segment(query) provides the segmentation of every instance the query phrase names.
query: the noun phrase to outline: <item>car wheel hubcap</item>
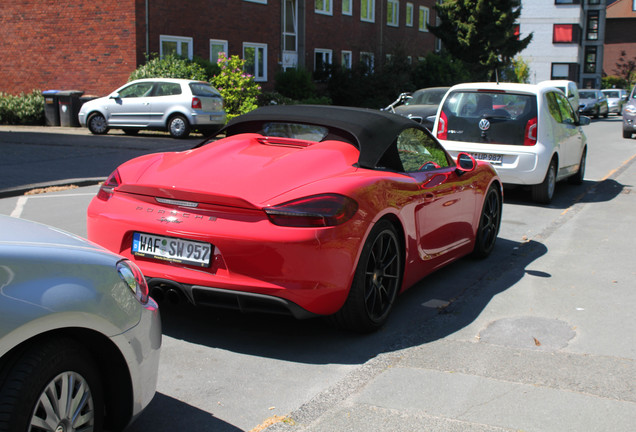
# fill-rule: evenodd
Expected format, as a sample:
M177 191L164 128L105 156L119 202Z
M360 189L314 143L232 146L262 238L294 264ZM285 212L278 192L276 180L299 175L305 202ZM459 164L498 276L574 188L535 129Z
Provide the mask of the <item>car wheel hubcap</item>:
M377 320L381 319L387 314L391 307L398 288L399 278L399 269L398 248L397 243L393 235L387 231L378 236L375 240L371 250L367 265L365 283L365 304L368 316L372 319Z
M82 430L91 430L94 425L94 404L90 389L85 379L79 374L72 372L64 372L51 381L40 396L35 407L30 423L31 429L55 432L72 432Z
M106 122L104 117L100 116L94 116L91 120L91 125L93 130L99 133L104 131L106 127Z
M171 127L173 134L177 135L181 135L184 131L185 127L183 120L179 118L180 119L176 119L172 122Z

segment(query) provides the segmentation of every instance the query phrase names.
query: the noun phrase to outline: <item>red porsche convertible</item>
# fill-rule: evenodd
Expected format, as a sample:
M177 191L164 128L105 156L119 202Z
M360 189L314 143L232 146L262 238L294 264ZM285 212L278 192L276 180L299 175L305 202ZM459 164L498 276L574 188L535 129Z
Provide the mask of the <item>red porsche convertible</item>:
M231 120L222 131L226 138L211 139L188 151L151 154L134 159L119 166L102 186L88 208L88 239L135 261L147 277L152 295L159 300L167 295L183 297L193 304L290 314L298 318L331 314L339 325L359 331L373 331L384 324L398 294L438 268L470 253L483 258L493 250L501 221L503 187L493 168L463 152L455 162L426 128L400 115L356 108L317 106L268 106Z

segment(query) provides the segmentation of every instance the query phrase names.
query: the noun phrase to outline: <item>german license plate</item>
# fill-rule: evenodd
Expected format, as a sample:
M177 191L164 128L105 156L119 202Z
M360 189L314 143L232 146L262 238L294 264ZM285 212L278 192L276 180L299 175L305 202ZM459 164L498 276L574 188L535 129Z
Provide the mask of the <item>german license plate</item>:
M184 239L160 236L149 234L136 232L133 234L132 249L132 253L137 256L149 257L160 260L203 267L209 267L212 253L212 245L208 243L193 241Z
M475 159L480 160L487 161L493 164L501 164L503 159L503 155L497 154L478 153L474 153L472 154Z

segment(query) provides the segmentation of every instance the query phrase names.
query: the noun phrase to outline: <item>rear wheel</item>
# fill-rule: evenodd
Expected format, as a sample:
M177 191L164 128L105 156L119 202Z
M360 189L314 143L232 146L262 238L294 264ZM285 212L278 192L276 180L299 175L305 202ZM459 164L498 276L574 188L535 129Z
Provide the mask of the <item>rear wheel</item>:
M547 171L546 175L542 183L532 186L532 194L533 200L537 202L546 204L552 201L556 185L557 165L556 161L553 159L550 164Z
M94 113L89 116L87 121L87 125L90 132L97 135L106 134L109 129L107 122L104 116L100 113Z
M380 221L373 228L363 248L348 298L342 308L334 317L337 323L344 328L364 333L378 330L386 321L391 311L401 285L402 275L402 251L396 230L389 221Z
M579 185L583 184L586 166L586 153L588 149L584 148L582 154L579 166L577 173L569 178L568 181L569 183Z
M168 124L168 130L170 134L173 138L187 138L190 133L190 126L188 120L184 116L180 115L175 115L169 119Z
M98 370L93 360L81 346L71 339L60 339L46 341L31 347L18 358L7 370L3 371L0 392L0 431L64 431L68 432L89 430L97 432L102 430L103 412L102 390Z
M501 222L501 211L502 207L501 198L496 185L492 185L486 194L481 215L473 252L473 256L477 258L484 258L488 256L494 248Z

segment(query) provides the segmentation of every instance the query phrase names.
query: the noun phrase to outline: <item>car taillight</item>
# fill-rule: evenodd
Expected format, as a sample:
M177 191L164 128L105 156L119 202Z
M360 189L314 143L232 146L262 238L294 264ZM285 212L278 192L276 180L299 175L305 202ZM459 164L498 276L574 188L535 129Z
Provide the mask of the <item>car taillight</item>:
M265 209L266 213L273 224L281 226L294 227L326 227L339 225L349 220L354 216L358 209L358 204L352 198L337 194L322 194L291 201L276 206L272 206Z
M130 289L141 304L146 304L148 300L149 291L147 283L139 267L130 260L125 259L117 263L117 270L119 275L129 289Z
M437 139L447 140L447 118L446 114L442 111L439 118L438 123Z
M537 118L535 117L527 121L525 130L524 141L524 146L534 146L537 141Z
M197 97L193 97L191 107L194 109L202 109L202 104L201 100Z
M112 196L114 188L115 188L121 184L121 178L119 173L116 169L107 179L102 185L99 190L97 196L100 200L107 201Z

